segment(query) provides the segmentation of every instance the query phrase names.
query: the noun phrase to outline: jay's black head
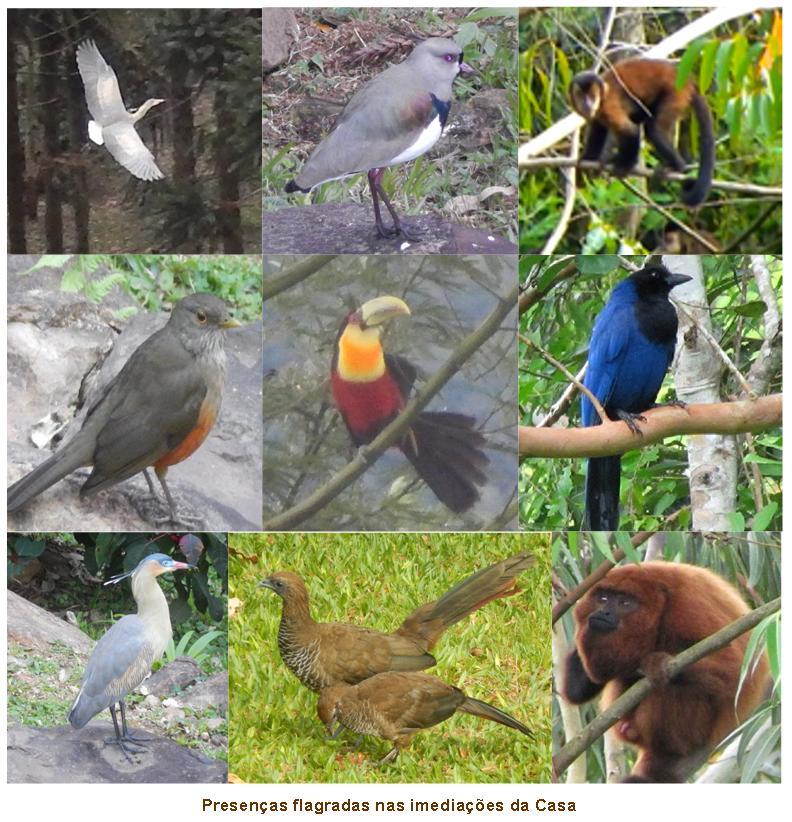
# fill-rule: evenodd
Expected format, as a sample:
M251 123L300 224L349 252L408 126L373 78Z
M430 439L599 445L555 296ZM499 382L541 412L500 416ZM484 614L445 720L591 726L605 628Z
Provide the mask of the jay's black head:
M639 294L643 297L658 296L667 296L673 288L692 279L690 276L671 272L664 266L660 264L647 266L631 275Z

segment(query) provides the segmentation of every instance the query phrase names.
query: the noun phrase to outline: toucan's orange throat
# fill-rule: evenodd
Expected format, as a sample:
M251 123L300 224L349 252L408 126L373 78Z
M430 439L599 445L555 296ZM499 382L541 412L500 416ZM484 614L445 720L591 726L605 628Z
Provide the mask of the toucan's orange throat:
M338 357L337 368L339 376L343 379L350 382L371 382L383 376L385 372L385 361L380 339L380 329L376 327L362 328L357 324L350 323L345 328L338 342Z

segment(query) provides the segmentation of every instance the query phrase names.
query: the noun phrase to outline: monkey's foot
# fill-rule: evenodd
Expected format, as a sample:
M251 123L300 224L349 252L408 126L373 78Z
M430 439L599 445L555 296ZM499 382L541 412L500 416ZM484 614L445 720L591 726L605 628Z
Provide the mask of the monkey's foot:
M617 410L615 413L619 419L625 422L632 433L641 437L643 436L642 432L637 424L638 421L642 422L646 422L646 418L642 415L621 410Z

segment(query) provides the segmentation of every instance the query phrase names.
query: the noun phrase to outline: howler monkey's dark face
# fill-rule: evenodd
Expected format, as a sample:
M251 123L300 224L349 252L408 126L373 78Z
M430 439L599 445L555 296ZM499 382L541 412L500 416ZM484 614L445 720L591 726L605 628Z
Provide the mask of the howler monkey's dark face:
M591 630L598 633L609 633L616 630L624 618L638 610L639 604L637 598L630 594L616 590L601 588L592 593L592 603L595 610L588 616L588 625Z

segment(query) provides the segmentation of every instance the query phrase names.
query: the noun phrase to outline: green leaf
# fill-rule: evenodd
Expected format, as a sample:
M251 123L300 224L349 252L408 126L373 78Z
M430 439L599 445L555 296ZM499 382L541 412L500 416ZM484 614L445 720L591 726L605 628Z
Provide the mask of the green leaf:
M730 306L729 311L735 314L742 316L757 318L763 316L766 311L766 304L760 300L755 300L739 305Z
M777 502L770 502L759 511L754 518L753 523L752 530L757 531L763 531L767 530L777 512L779 507Z
M677 89L681 89L685 84L692 72L699 55L706 41L703 39L697 39L688 46L679 63L676 82Z
M41 268L51 267L54 268L60 268L65 265L70 259L72 255L53 255L42 255L32 267L24 271L20 272L20 275L26 275Z
M85 288L87 280L84 273L75 265L63 272L61 283L61 290L68 293L76 293L80 292Z
M575 257L575 263L578 269L582 274L591 275L611 273L617 270L621 267L621 263L620 258L616 255L611 255L604 254L600 255L579 255Z
M720 40L712 40L706 43L702 50L698 84L699 90L702 94L706 94L712 83L716 68L716 60L720 44Z

